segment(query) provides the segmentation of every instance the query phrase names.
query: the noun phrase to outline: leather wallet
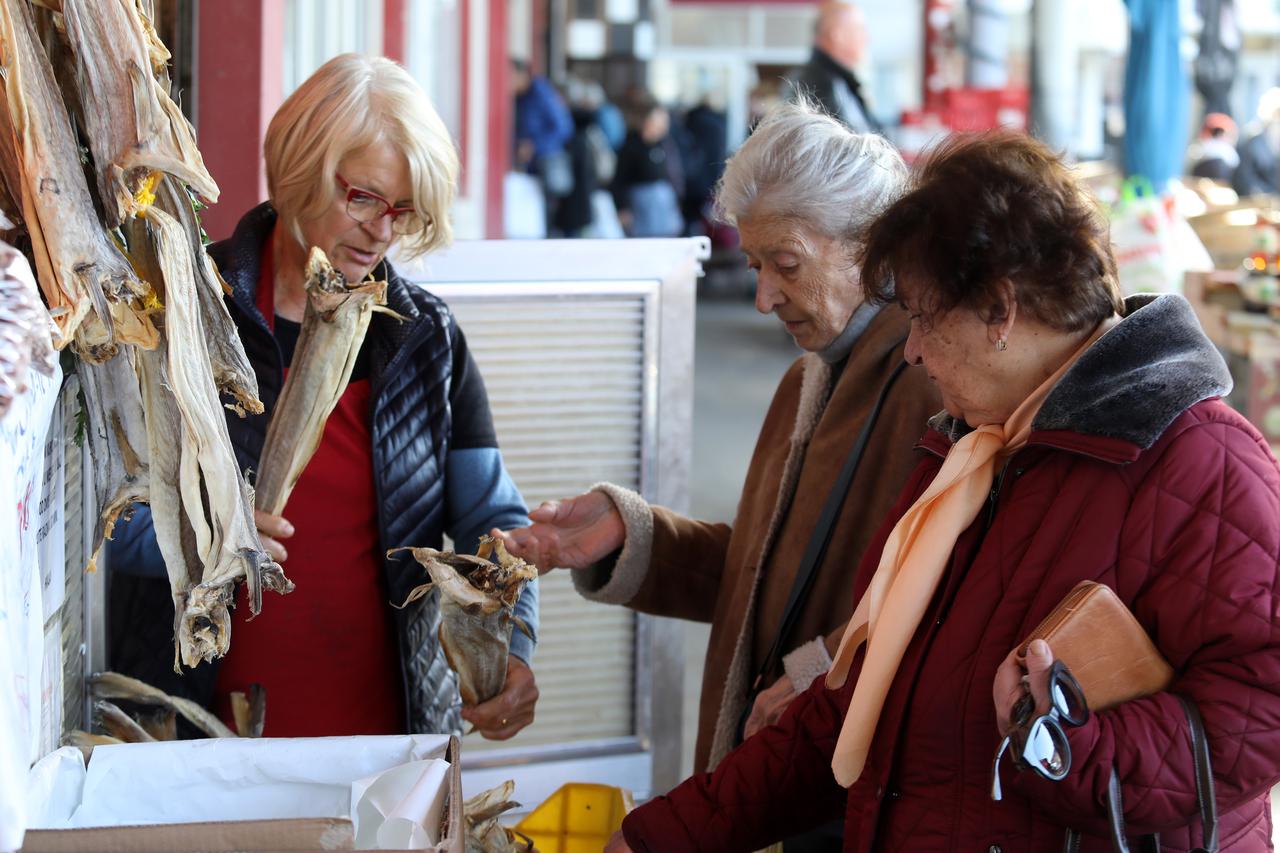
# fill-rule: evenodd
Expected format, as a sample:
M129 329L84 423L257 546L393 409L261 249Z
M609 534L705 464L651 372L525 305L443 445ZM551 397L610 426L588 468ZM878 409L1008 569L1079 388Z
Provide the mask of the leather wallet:
M1017 659L1024 664L1028 646L1033 639L1043 639L1049 644L1055 658L1064 661L1080 685L1091 710L1098 711L1163 690L1171 684L1174 674L1172 667L1165 661L1135 617L1108 586L1091 581L1084 581L1077 585L1017 648Z

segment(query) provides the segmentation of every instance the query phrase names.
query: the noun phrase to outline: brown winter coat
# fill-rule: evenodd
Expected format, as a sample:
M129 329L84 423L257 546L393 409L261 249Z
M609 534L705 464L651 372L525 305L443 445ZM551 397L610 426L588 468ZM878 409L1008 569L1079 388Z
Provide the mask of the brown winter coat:
M599 486L616 501L627 524L627 543L615 564L573 574L580 592L594 600L623 604L643 612L712 623L700 700L695 768L710 769L733 745L737 722L745 709L748 685L773 642L801 559L823 505L871 409L892 369L901 361L908 328L906 316L892 305L878 313L857 342L829 400L831 368L815 355L807 353L793 364L779 385L761 429L733 526L693 520L661 507L649 507L632 494L612 486ZM853 577L851 571L918 460L912 449L941 402L922 369L906 368L887 397L839 517L827 553L787 645L786 664L765 675L766 687L786 671L801 690L824 669L825 658L812 642L821 636L828 653L833 652L850 611Z

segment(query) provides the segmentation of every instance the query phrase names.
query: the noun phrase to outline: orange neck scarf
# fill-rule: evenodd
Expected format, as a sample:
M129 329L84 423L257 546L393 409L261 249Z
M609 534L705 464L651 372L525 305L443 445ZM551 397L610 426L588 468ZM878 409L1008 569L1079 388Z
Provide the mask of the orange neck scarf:
M844 686L856 651L865 642L867 647L864 662L836 745L832 766L836 780L846 789L861 776L885 700L903 656L939 584L958 537L973 522L990 494L998 458L1010 456L1026 443L1036 414L1060 378L1112 324L1104 322L1079 348L1018 407L1004 424L988 424L977 428L954 443L932 483L899 520L888 537L875 574L847 626L826 679L829 690Z

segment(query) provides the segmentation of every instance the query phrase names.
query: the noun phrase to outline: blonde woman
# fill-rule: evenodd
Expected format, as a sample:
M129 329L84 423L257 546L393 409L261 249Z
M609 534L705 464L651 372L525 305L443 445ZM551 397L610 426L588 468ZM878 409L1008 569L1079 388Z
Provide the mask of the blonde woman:
M171 673L171 616L163 568L144 506L111 547L112 666L168 689L179 690L227 714L229 693L259 683L267 690L266 736L299 736L459 731L464 718L490 739L507 739L532 722L538 694L530 664L534 643L521 635L513 637L506 690L478 707L461 708L456 683L436 639L436 601L400 612L389 607L422 578L412 562L386 560L386 549L406 544L439 547L446 532L461 549L472 549L483 530L527 524L525 504L501 463L484 385L455 320L442 300L400 278L385 256L393 246L409 258L448 244L458 164L452 139L419 85L398 65L386 59L347 54L328 61L287 99L270 123L264 145L269 199L246 213L230 238L208 249L233 292L226 301L257 374L264 415L227 421L242 467L256 469L266 428L295 348L305 307L304 266L310 247L319 246L349 280L386 279L390 314L374 315L350 381L281 518L258 513L258 524L272 557L287 564L298 586L285 605L248 622L238 607L231 651L223 660L176 678ZM536 631L537 588L529 584L516 612Z

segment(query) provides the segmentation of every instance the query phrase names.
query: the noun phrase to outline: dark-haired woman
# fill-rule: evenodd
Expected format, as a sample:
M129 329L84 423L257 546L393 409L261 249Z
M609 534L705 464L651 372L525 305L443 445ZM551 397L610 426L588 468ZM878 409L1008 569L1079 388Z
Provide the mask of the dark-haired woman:
M863 259L862 280L910 313L906 359L927 369L945 403L920 442L919 466L856 571L854 614L829 675L794 700L782 718L728 755L712 773L699 775L630 814L610 851L751 850L822 821L844 818L846 850L1061 851L1067 827L1084 832L1083 851L1111 850L1104 804L1113 767L1119 774L1129 834L1159 833L1166 850L1188 850L1201 840L1190 733L1178 696L1194 701L1205 721L1215 778L1221 850L1270 850L1269 788L1280 778L1280 468L1256 430L1219 399L1231 388L1226 367L1181 296L1119 297L1106 223L1057 158L1030 138L1004 133L952 140L931 156L909 191L872 225ZM1028 693L1044 714L1053 649L1037 641L1023 670L1009 652L1083 579L1107 584L1132 611L1177 673L1170 689L1090 715L1084 725L1066 730L1072 765L1060 782L1002 764L1004 799L992 801L992 762L1016 704Z

